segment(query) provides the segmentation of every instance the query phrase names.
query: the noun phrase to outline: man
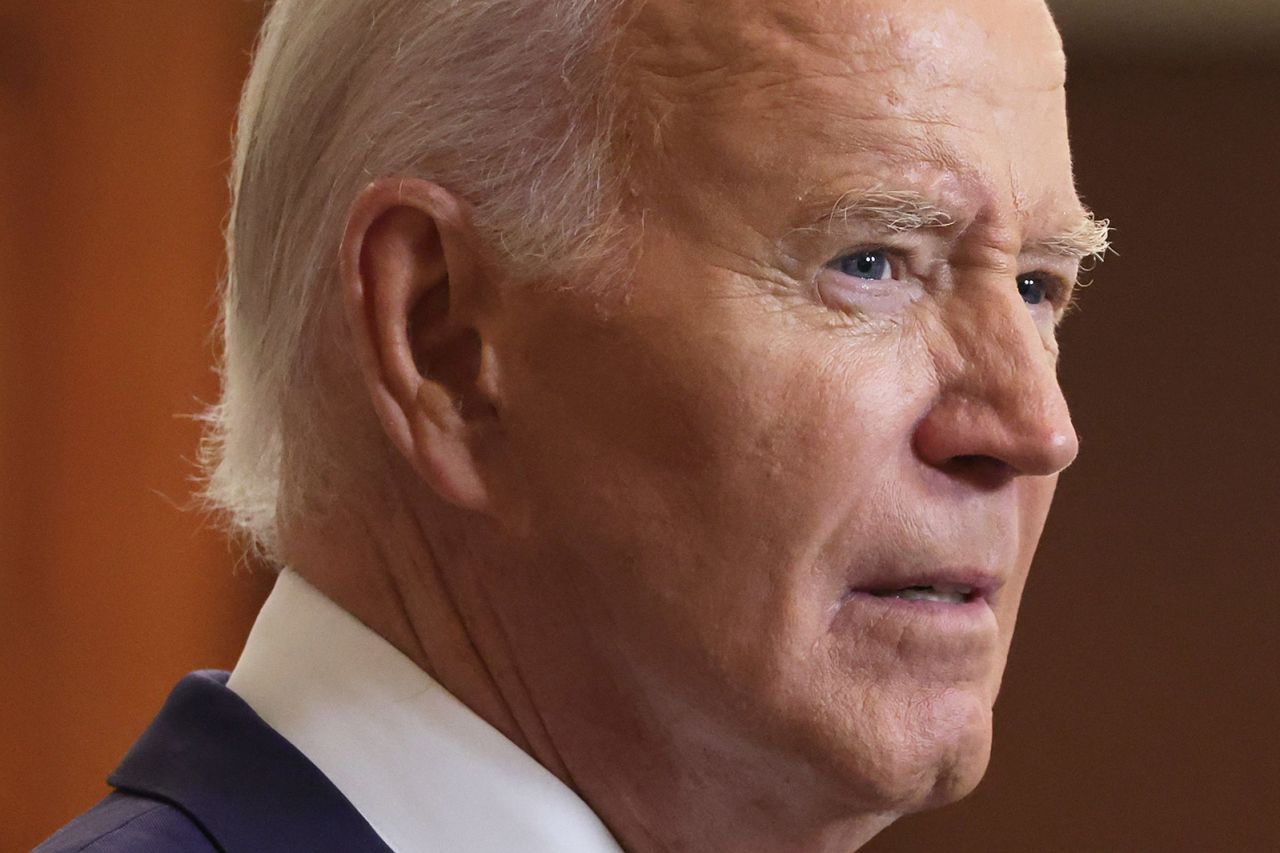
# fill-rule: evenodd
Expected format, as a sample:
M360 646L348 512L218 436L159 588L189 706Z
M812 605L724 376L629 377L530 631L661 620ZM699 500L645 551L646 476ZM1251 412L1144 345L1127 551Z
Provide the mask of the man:
M992 712L1024 583L1058 477L1078 448L1056 375L1056 332L1082 259L1105 249L1105 231L1076 198L1067 143L1060 38L1040 0L478 0L450 3L374 0L279 1L271 10L242 105L233 185L223 401L213 417L210 494L283 570L234 672L189 675L111 779L118 791L48 841L44 850L853 851L901 815L955 801L976 786L988 762Z

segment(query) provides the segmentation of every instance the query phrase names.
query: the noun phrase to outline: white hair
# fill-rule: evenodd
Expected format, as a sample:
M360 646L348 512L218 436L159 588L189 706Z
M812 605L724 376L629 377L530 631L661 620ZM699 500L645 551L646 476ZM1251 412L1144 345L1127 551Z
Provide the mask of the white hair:
M361 189L377 176L398 175L430 179L470 202L477 229L498 253L531 278L565 274L603 253L616 212L616 163L611 151L609 24L623 0L277 0L267 16L240 106L231 182L233 203L227 231L228 267L222 302L222 399L206 413L207 430L201 456L205 499L268 557L275 557L282 513L325 504L360 453L336 427L352 406L316 368L348 344L332 323L340 300L336 260L349 206Z

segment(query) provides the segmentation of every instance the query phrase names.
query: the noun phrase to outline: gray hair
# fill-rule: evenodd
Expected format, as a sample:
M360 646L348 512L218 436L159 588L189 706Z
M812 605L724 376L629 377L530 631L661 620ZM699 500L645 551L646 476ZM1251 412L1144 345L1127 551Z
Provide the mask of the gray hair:
M231 181L233 203L227 231L228 268L222 295L222 399L205 413L204 498L269 557L275 557L282 512L323 504L361 449L340 444L341 397L315 367L345 345L345 336L332 334L339 300L337 257L349 205L371 179L394 174L432 180L470 202L479 234L530 279L566 274L603 254L617 213L616 168L610 142L614 120L606 33L623 0L277 0L267 16L240 106Z

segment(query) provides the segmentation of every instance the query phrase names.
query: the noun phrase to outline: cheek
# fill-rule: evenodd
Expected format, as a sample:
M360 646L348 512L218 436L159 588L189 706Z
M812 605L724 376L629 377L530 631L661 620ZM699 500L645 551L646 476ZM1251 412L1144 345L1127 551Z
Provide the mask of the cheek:
M900 346L779 323L776 314L729 304L727 316L699 312L686 324L669 315L658 320L596 325L588 322L531 340L525 355L530 365L516 386L524 392L511 433L528 476L535 527L561 533L566 545L582 549L581 560L631 566L614 590L625 588L634 608L639 585L663 599L654 606L683 608L691 620L715 610L716 620L759 624L764 612L796 597L795 585L829 581L814 576L823 543L848 520L848 514L909 452L912 393Z
M695 389L681 384L674 393L690 405L701 451L697 466L671 473L684 498L663 541L651 543L652 574L677 593L657 602L649 627L660 626L663 635L683 638L679 661L704 660L699 681L729 685L764 709L786 706L793 691L813 692L814 651L826 641L833 612L846 595L850 554L873 549L902 526L891 515L903 502L883 499L901 479L909 457L913 401L901 372L877 345L824 347L803 339L760 352L746 345L720 352L722 380ZM678 375L694 376L695 366L684 363Z
M998 611L1002 634L1007 644L1011 637L1021 599L1044 527L1056 487L1057 476L1038 478L1023 478L1016 483L1017 512L1018 526L1016 538L1017 553L1013 561L1015 568L1014 576L1004 592Z
M652 388L646 381L635 383L667 406L671 422L680 428L649 446L636 463L670 479L671 492L682 496L676 512L716 553L743 558L753 554L761 575L770 578L812 555L861 497L873 492L909 451L910 400L901 374L877 347L836 347L806 335L763 342L748 334L673 351ZM663 433L649 424L641 431L651 439Z

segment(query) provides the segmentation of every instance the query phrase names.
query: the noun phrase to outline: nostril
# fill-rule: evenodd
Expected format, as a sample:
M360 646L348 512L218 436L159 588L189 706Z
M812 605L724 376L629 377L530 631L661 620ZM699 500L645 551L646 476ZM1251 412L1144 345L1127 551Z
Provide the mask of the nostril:
M920 460L937 469L981 483L998 485L1013 477L1024 475L1037 476L1056 474L1074 458L1076 445L1065 403L1061 398L1018 402L1007 395L990 395L992 400L953 391L940 397L915 426L912 438L913 450Z
M980 488L991 490L998 489L1017 476L1018 471L1010 464L996 457L980 454L966 454L952 457L941 466L946 473L956 479L966 481Z

